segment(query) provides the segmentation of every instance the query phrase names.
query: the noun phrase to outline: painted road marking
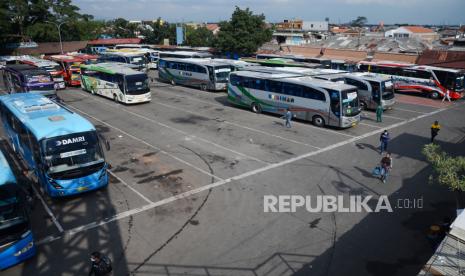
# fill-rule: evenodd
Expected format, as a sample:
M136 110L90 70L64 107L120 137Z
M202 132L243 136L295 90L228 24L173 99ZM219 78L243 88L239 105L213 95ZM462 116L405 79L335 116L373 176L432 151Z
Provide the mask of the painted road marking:
M428 113L417 111L406 109L401 108L397 107L392 108L395 110L397 110L409 112L421 114L428 114Z
M109 170L107 170L109 174L110 174L123 184L125 186L131 190L143 199L148 203L153 203L153 201L152 201L146 197L130 185L122 179L119 177L113 172Z
M292 158L244 173L226 179L222 179L216 182L202 186L198 188L155 202L127 211L118 214L103 220L97 221L84 225L67 230L62 235L56 236L49 236L39 241L38 244L42 244L54 241L62 238L72 236L78 233L111 223L143 212L175 201L181 199L203 192L216 187L224 185L233 181L236 181L265 172L274 169L290 164L294 162L320 154L344 146L380 133L385 129L390 130L433 115L448 109L444 108L442 109L438 109L427 114L423 114L405 121L399 122L382 129L378 129L350 139L331 145L327 147Z
M173 131L177 132L190 138L199 140L203 142L214 146L233 153L240 156L259 162L266 164L269 164L269 162L264 161L254 157L248 155L223 146L203 138L192 135L182 130L170 126L155 120L147 117L135 112L129 110L119 105L119 109L124 111L135 116L151 122L157 124L161 126L169 129ZM115 107L115 104L111 104L107 102L100 100L94 98L96 97L92 97L93 100L100 102L111 107ZM82 95L87 98L92 98L86 95Z
M151 144L146 141L126 132L120 129L89 114L75 107L68 105L67 106L71 109L73 109L85 115L86 116L95 120L126 135L131 138L144 144L151 148L156 150L163 154L168 156L194 169L204 174L214 178L217 180L223 180L222 178L212 174L190 163L171 154L158 147Z

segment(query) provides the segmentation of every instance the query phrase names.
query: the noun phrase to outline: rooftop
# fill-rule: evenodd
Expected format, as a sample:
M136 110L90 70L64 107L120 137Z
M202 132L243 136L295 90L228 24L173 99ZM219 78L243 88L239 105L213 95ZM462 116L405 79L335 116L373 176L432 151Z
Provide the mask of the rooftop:
M406 29L414 33L433 33L435 32L431 29L419 26L403 26L402 28Z

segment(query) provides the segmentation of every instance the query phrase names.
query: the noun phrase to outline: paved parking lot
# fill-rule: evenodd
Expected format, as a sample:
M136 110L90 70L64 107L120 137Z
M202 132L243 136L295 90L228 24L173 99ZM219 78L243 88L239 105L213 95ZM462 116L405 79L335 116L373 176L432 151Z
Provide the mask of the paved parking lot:
M427 226L455 213L453 197L446 188L427 184L429 169L421 154L421 147L429 141L429 127L434 120L439 120L444 127L437 139L442 146L455 152L462 151L465 132L462 115L465 109L462 101L450 103L399 94L395 108L384 113L383 123L376 123L374 112L364 111L361 124L350 129L317 128L306 122L293 122L292 129L286 129L278 116L255 113L228 105L225 93L212 93L153 81L152 86L152 102L133 106L117 104L109 99L91 95L77 88L60 91L59 96L70 109L88 118L111 143L111 150L105 153L111 166L111 183L107 189L67 199L51 200L46 197L37 199L33 215L33 230L39 245L38 257L6 271L1 275L81 275L88 272L90 252L97 250L110 254L117 275L414 275L431 255L432 250L425 234ZM263 195L388 195L392 202L399 198L424 198L423 209L395 209L393 213L311 213L301 210L295 213L263 213ZM372 177L371 170L379 161L380 155L376 151L379 135L386 128L393 134L390 149L394 155L394 168L387 185Z

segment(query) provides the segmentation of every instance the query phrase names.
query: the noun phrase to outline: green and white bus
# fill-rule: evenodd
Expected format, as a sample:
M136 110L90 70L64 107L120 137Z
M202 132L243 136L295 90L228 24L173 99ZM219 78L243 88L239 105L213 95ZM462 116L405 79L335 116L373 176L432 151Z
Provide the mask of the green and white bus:
M357 88L353 86L341 83L337 83L289 73L246 71L238 71L230 74L228 86L228 100L233 104L249 108L254 112L259 113L263 111L278 114L284 114L288 107L297 119L310 121L315 125L320 127L325 126L333 126L343 128L354 126L360 121L360 110Z
M159 77L162 81L169 82L174 85L178 84L197 87L203 90L211 90L215 91L226 90L229 74L231 71L230 65L210 59L186 58L188 59L170 58L160 58L159 63Z
M127 64L121 63L96 63L98 64L81 65L81 86L83 90L112 99L116 102L120 102L128 104L147 102L151 101L151 96L148 77L146 73L131 69Z

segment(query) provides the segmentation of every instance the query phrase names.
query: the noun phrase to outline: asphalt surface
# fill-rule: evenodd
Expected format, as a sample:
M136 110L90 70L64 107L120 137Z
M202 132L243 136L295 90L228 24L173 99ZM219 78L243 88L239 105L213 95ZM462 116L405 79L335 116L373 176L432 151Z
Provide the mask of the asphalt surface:
M445 188L427 182L431 171L421 154L421 147L429 141L429 127L434 120L439 120L443 128L437 138L439 144L449 151L463 155L465 132L463 121L464 102L445 103L401 94L395 108L384 113L384 123L377 123L373 112L364 112L362 124L350 129L317 128L306 122L293 122L292 129L286 129L280 117L267 114L258 114L228 105L225 93L202 92L196 89L160 83L155 80L152 84L152 102L138 105L122 105L105 98L94 96L77 88L70 88L59 92L59 96L69 108L89 119L111 143L111 150L105 153L111 166L111 180L109 188L71 198L52 200L44 196L36 199L32 217L33 232L38 243L38 254L34 259L0 273L4 275L86 275L90 266L89 253L97 250L109 255L113 261L114 275L390 275L416 275L432 254L432 246L426 235L429 226L455 214L454 195ZM388 196L394 208L394 213L311 213L302 208L294 213L263 213L263 199L265 195L359 195ZM381 158L376 149L380 132L389 128L392 138L389 148L394 157L394 167L386 185L371 176L371 171ZM417 199L423 199L423 208L399 208L397 199ZM20 161L16 160L17 171L22 171ZM2 140L1 148L9 150Z

